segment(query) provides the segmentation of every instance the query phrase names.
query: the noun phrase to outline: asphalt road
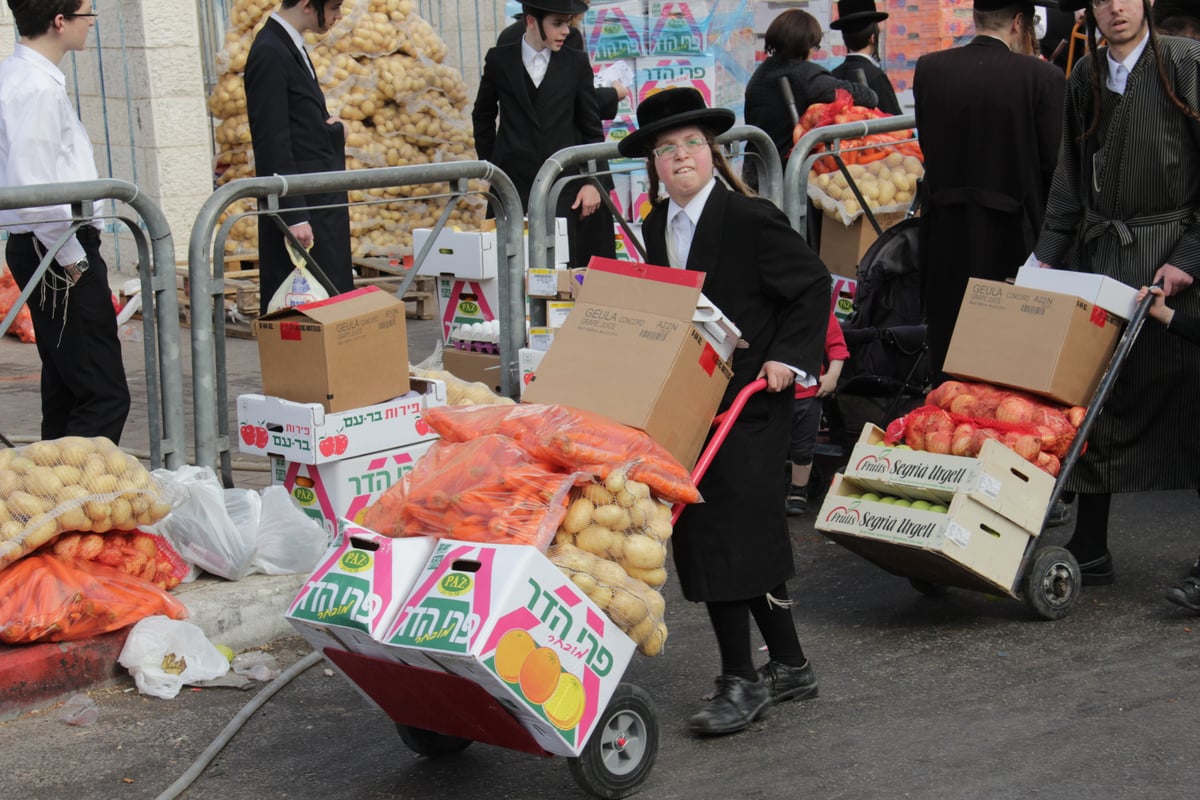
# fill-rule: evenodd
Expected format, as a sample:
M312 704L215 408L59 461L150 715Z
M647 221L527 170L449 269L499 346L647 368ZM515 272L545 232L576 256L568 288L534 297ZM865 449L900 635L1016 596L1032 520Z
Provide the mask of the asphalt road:
M658 659L636 657L625 678L647 689L656 701L662 731L659 758L639 796L695 800L768 797L847 798L1175 798L1193 795L1200 773L1196 765L1200 744L1200 665L1194 631L1200 619L1161 600L1162 589L1185 571L1198 549L1194 492L1122 496L1114 502L1117 585L1088 589L1068 617L1054 623L1035 619L1020 601L955 590L934 599L814 533L807 519L792 523L798 576L791 585L798 604L793 613L821 683L820 698L783 706L742 734L704 741L690 737L685 728L718 668L703 608L684 602L673 582L666 587L671 641ZM183 798L583 798L562 758L544 759L477 744L455 757L431 762L407 752L387 717L323 664L301 675L258 712ZM176 779L252 696L235 690L186 691L172 702L141 698L129 684L96 693L100 717L90 728L69 728L52 710L0 725L0 796L41 800L153 799ZM272 650L287 664L308 652L302 639L275 642Z

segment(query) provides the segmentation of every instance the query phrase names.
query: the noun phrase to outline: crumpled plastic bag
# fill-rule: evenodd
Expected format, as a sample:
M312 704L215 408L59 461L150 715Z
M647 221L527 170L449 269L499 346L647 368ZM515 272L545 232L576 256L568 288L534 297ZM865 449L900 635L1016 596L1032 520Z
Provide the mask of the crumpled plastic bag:
M164 536L184 560L218 576L233 580L241 579L252 572L251 562L254 557L258 510L245 495L231 494L228 499L242 524L234 520L227 505L226 491L211 468L185 465L176 470L155 470L153 475L171 498L172 510L160 523L143 529Z
M303 255L297 252L291 242L285 242L294 267L273 295L268 305L268 313L284 308L288 308L328 299L330 294L316 279L307 267Z
M329 544L327 534L323 527L305 513L296 505L287 489L281 486L271 486L264 489L261 496L261 516L256 535L256 551L252 561L252 568L265 574L274 575L312 572Z
M199 627L189 622L170 619L164 616L150 616L138 622L130 631L118 660L132 675L140 693L164 699L173 699L185 684L219 678L225 675L230 667L229 661L208 639Z

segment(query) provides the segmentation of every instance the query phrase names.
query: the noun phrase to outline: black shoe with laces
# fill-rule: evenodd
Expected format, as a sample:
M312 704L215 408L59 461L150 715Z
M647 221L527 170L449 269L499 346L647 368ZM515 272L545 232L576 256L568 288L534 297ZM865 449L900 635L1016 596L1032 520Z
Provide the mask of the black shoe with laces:
M759 676L771 687L771 701L776 704L790 700L812 698L818 696L818 687L811 661L806 661L802 667L796 667L772 660L759 669Z
M696 735L719 735L741 731L766 713L771 704L771 694L769 684L761 678L753 682L737 676L721 674L716 678L717 692L705 707L689 720L689 729Z
M1081 581L1084 586L1111 585L1115 582L1115 575L1112 556L1107 551L1103 556L1084 562L1078 562L1081 575Z
M788 516L802 516L807 513L808 509L807 486L797 486L793 484L789 488L786 503L786 512Z
M1187 577L1180 585L1167 590L1165 597L1168 601L1197 613L1200 613L1200 578L1194 577Z

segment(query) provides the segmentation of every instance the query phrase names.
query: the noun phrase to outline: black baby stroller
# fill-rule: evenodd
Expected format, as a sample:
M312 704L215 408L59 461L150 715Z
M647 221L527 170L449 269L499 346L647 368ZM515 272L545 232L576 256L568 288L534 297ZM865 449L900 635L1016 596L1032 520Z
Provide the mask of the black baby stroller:
M827 398L823 407L825 421L815 450L813 487L827 487L833 473L842 467L865 422L886 428L888 422L923 404L931 373L926 343L919 258L919 221L915 202L903 220L882 233L863 256L858 266L853 312L841 325L850 356L843 369L835 394ZM820 499L810 497L810 503Z

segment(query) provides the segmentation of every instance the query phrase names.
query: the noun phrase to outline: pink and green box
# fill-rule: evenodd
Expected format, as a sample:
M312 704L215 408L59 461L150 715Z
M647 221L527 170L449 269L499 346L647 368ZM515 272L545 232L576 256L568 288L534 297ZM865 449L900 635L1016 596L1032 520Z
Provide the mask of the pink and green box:
M341 536L327 551L288 609L286 617L296 630L318 651L327 647L358 652L371 652L371 642L383 636L394 620L410 590L423 571L436 542L432 537L388 538L343 520Z
M547 752L570 756L578 756L616 688L634 650L634 643L535 547L512 545L493 545L443 540L437 543L425 569L383 641L386 646L424 656L442 669L477 683L504 704Z
M412 470L416 463L438 439L430 430L425 441L362 456L315 465L289 461L279 457L271 457L273 483L284 487L305 513L324 526L331 541L336 537L339 519L360 523L363 512L404 475Z

